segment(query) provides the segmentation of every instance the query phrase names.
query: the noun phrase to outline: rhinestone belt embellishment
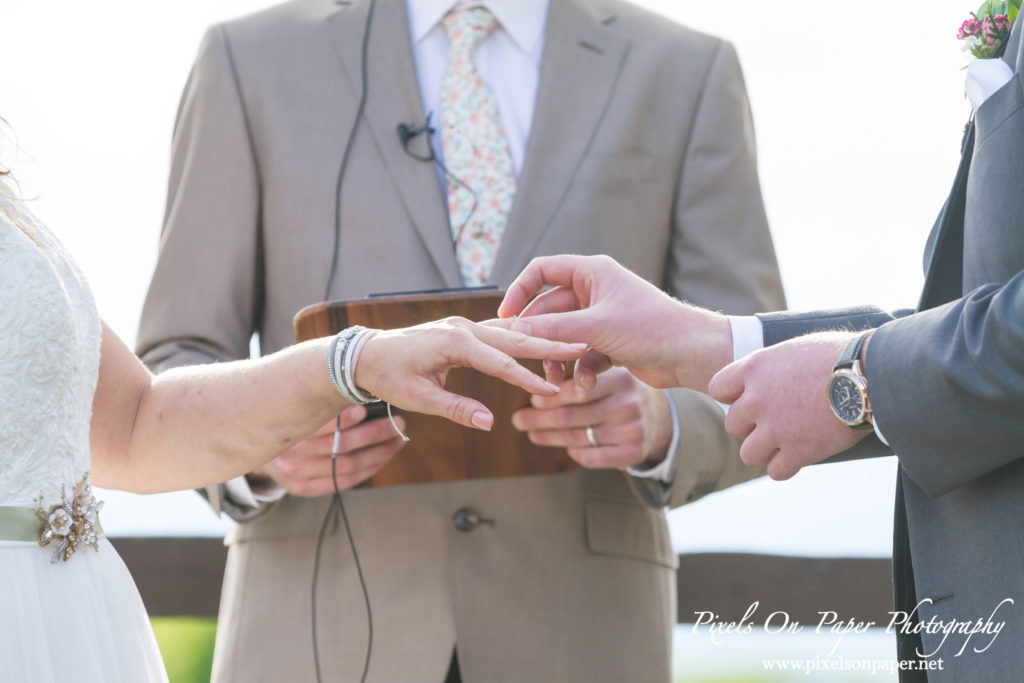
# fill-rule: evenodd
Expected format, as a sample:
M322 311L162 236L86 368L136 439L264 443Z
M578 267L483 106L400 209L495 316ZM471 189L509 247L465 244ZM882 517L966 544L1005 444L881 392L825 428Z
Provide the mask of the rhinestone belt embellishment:
M76 486L70 499L62 485L61 503L52 507L47 511L42 506L42 496L36 497L36 514L44 523L38 542L44 548L56 542L57 546L50 563L69 560L80 544L88 545L98 552L98 514L104 503L93 496L88 472Z

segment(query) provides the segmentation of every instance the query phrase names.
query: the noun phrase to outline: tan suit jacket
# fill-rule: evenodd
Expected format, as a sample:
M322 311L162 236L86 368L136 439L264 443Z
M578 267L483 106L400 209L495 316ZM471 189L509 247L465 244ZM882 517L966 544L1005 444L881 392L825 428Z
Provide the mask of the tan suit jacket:
M582 471L562 476L488 480L347 492L345 502L373 604L374 642L370 681L442 681L455 642L466 681L668 681L675 610L674 553L661 507L666 495L617 471ZM506 286L533 256L565 252L607 253L677 296L740 315L783 306L781 287L758 186L751 119L738 61L732 46L620 2L551 0L536 105L518 190L491 282ZM301 307L322 299L331 259L337 170L359 96L360 51L368 1L301 0L215 27L208 32L186 87L174 136L169 195L159 258L140 327L139 350L153 368L247 357L251 334L258 332L264 353L292 343L291 318ZM433 166L403 154L395 126L424 119L403 1L379 0L369 41L369 97L344 181L340 267L331 298L352 299L376 292L460 286L439 179ZM315 540L328 500L289 497L231 533L214 668L216 681L312 681L310 584ZM321 569L319 641L325 680L356 680L363 664L368 624L345 535L331 530ZM721 426L721 411L704 396L678 391L682 436L674 485L688 500L749 477ZM454 529L451 515L466 505L497 521L467 533Z

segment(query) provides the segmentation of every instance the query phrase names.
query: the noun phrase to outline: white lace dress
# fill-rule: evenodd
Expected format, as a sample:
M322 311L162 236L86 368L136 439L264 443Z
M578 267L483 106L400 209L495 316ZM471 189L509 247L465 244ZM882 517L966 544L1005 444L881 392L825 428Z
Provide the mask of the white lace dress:
M50 232L18 204L0 199L0 531L0 570L0 680L13 683L141 683L168 680L140 596L124 564L106 538L98 538L98 550L81 543L67 561L52 562L58 543L43 548L37 542L18 540L10 519L24 519L25 509L34 510L39 496L46 511L61 502L62 492L70 496L90 468L89 433L92 400L98 374L101 324L89 288L68 254Z

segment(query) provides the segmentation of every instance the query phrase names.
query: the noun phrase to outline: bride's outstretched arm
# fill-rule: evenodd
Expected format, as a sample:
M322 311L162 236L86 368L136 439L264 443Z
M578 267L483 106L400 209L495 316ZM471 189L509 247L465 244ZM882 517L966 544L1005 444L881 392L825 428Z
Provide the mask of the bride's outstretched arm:
M317 429L348 405L329 381L326 359L331 338L304 342L260 359L181 368L154 377L111 330L104 325L99 378L93 405L91 429L92 477L96 485L145 493L192 488L224 481L262 465ZM558 388L517 364L512 357L569 360L581 356L586 347L552 342L456 319L377 333L364 344L355 373L356 386L404 409L444 416L465 426L489 429L494 417L480 402L443 391L445 376L451 367L471 366L537 394L552 395Z

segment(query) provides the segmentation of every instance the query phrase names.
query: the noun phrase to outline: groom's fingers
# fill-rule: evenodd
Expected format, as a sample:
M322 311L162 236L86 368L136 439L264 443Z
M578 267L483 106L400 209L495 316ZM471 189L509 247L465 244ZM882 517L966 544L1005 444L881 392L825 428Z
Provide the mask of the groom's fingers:
M539 315L519 318L513 323L512 329L534 337L570 343L580 342L591 345L598 339L603 327L600 316L594 313L592 309L585 309L563 313L548 313Z
M577 295L571 288L559 286L542 293L532 300L521 313L520 317L536 316L541 314L566 312L578 310L581 306Z
M778 443L771 437L766 429L755 429L750 432L741 445L739 454L742 461L750 467L768 467L772 461L776 458L780 451Z
M745 387L745 381L746 359L741 359L728 365L714 375L708 385L708 394L718 402L731 405L743 394Z
M576 362L574 369L574 378L577 384L584 389L591 390L596 387L598 380L598 375L612 367L612 363L608 357L592 348L591 350Z
M534 258L530 263L510 285L498 310L498 316L504 318L511 317L520 313L531 299L541 292L545 286L559 286L572 287L573 278L578 268L584 264L586 257L566 255Z

